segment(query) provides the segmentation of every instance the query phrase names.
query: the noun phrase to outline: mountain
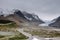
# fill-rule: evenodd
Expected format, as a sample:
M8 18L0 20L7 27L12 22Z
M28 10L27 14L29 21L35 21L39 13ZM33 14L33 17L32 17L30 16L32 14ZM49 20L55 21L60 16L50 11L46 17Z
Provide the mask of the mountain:
M33 22L44 23L38 16L34 14L30 14L30 13L23 11L25 12L22 12L26 19L30 21L31 22Z
M25 20L25 18L21 11L19 10L15 10L14 14L18 15L20 17L24 18Z
M14 10L14 13L13 11L14 14L11 14L6 17L10 20L16 20L14 21L18 20L19 22L28 23L36 25L37 23L37 25L43 23L45 23L40 19L39 18L37 15L28 13L27 12L23 12L19 10Z
M60 15L58 18L54 19L52 23L48 25L50 26L58 28L60 28Z

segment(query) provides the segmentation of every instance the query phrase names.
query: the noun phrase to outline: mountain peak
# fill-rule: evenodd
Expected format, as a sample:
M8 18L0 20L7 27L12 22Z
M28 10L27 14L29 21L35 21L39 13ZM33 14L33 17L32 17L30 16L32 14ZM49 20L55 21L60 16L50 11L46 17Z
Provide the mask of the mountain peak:
M21 11L19 10L15 10L14 14L19 15L21 17L25 18Z
M60 15L56 20L56 21L60 21Z
M19 21L20 20L24 22L29 22L27 23L33 24L40 25L38 24L44 23L37 15L30 13L29 13L25 11L24 12L19 10L13 10L14 12L13 11L14 15L13 13L15 19L16 18L17 20L17 17Z

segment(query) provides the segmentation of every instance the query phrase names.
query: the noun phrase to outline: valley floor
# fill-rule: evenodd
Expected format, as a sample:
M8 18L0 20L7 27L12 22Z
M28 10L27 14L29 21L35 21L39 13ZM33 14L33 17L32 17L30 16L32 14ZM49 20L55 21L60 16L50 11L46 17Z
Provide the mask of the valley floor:
M30 32L30 30L32 33L32 30L36 30L40 31L40 29L42 29L50 31L58 31L60 33L60 29L52 28L53 29L49 28L50 29L45 28L35 27L25 27L17 30L30 38L27 40L35 40L33 39L40 40L60 40L60 37L51 37L53 38L48 37L44 38L46 37L40 37L37 35L32 35ZM27 31L27 32L26 33L26 31ZM43 31L42 30L42 32L43 32ZM39 34L40 34L40 33L39 32ZM28 32L28 31L29 31L29 32ZM59 35L60 35L60 34L59 34Z

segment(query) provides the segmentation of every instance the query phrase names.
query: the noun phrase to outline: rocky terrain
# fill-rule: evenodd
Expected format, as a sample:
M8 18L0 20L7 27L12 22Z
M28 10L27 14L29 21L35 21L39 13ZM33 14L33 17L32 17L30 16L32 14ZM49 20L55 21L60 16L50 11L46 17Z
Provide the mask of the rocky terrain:
M55 21L48 25L52 27L60 28L60 16L52 21Z

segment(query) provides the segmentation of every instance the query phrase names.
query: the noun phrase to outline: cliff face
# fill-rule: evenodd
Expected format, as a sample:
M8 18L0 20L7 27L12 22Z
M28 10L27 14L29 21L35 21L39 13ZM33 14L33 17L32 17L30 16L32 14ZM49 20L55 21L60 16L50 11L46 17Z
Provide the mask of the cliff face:
M58 28L60 28L60 16L54 20L56 21L48 25L50 26Z

